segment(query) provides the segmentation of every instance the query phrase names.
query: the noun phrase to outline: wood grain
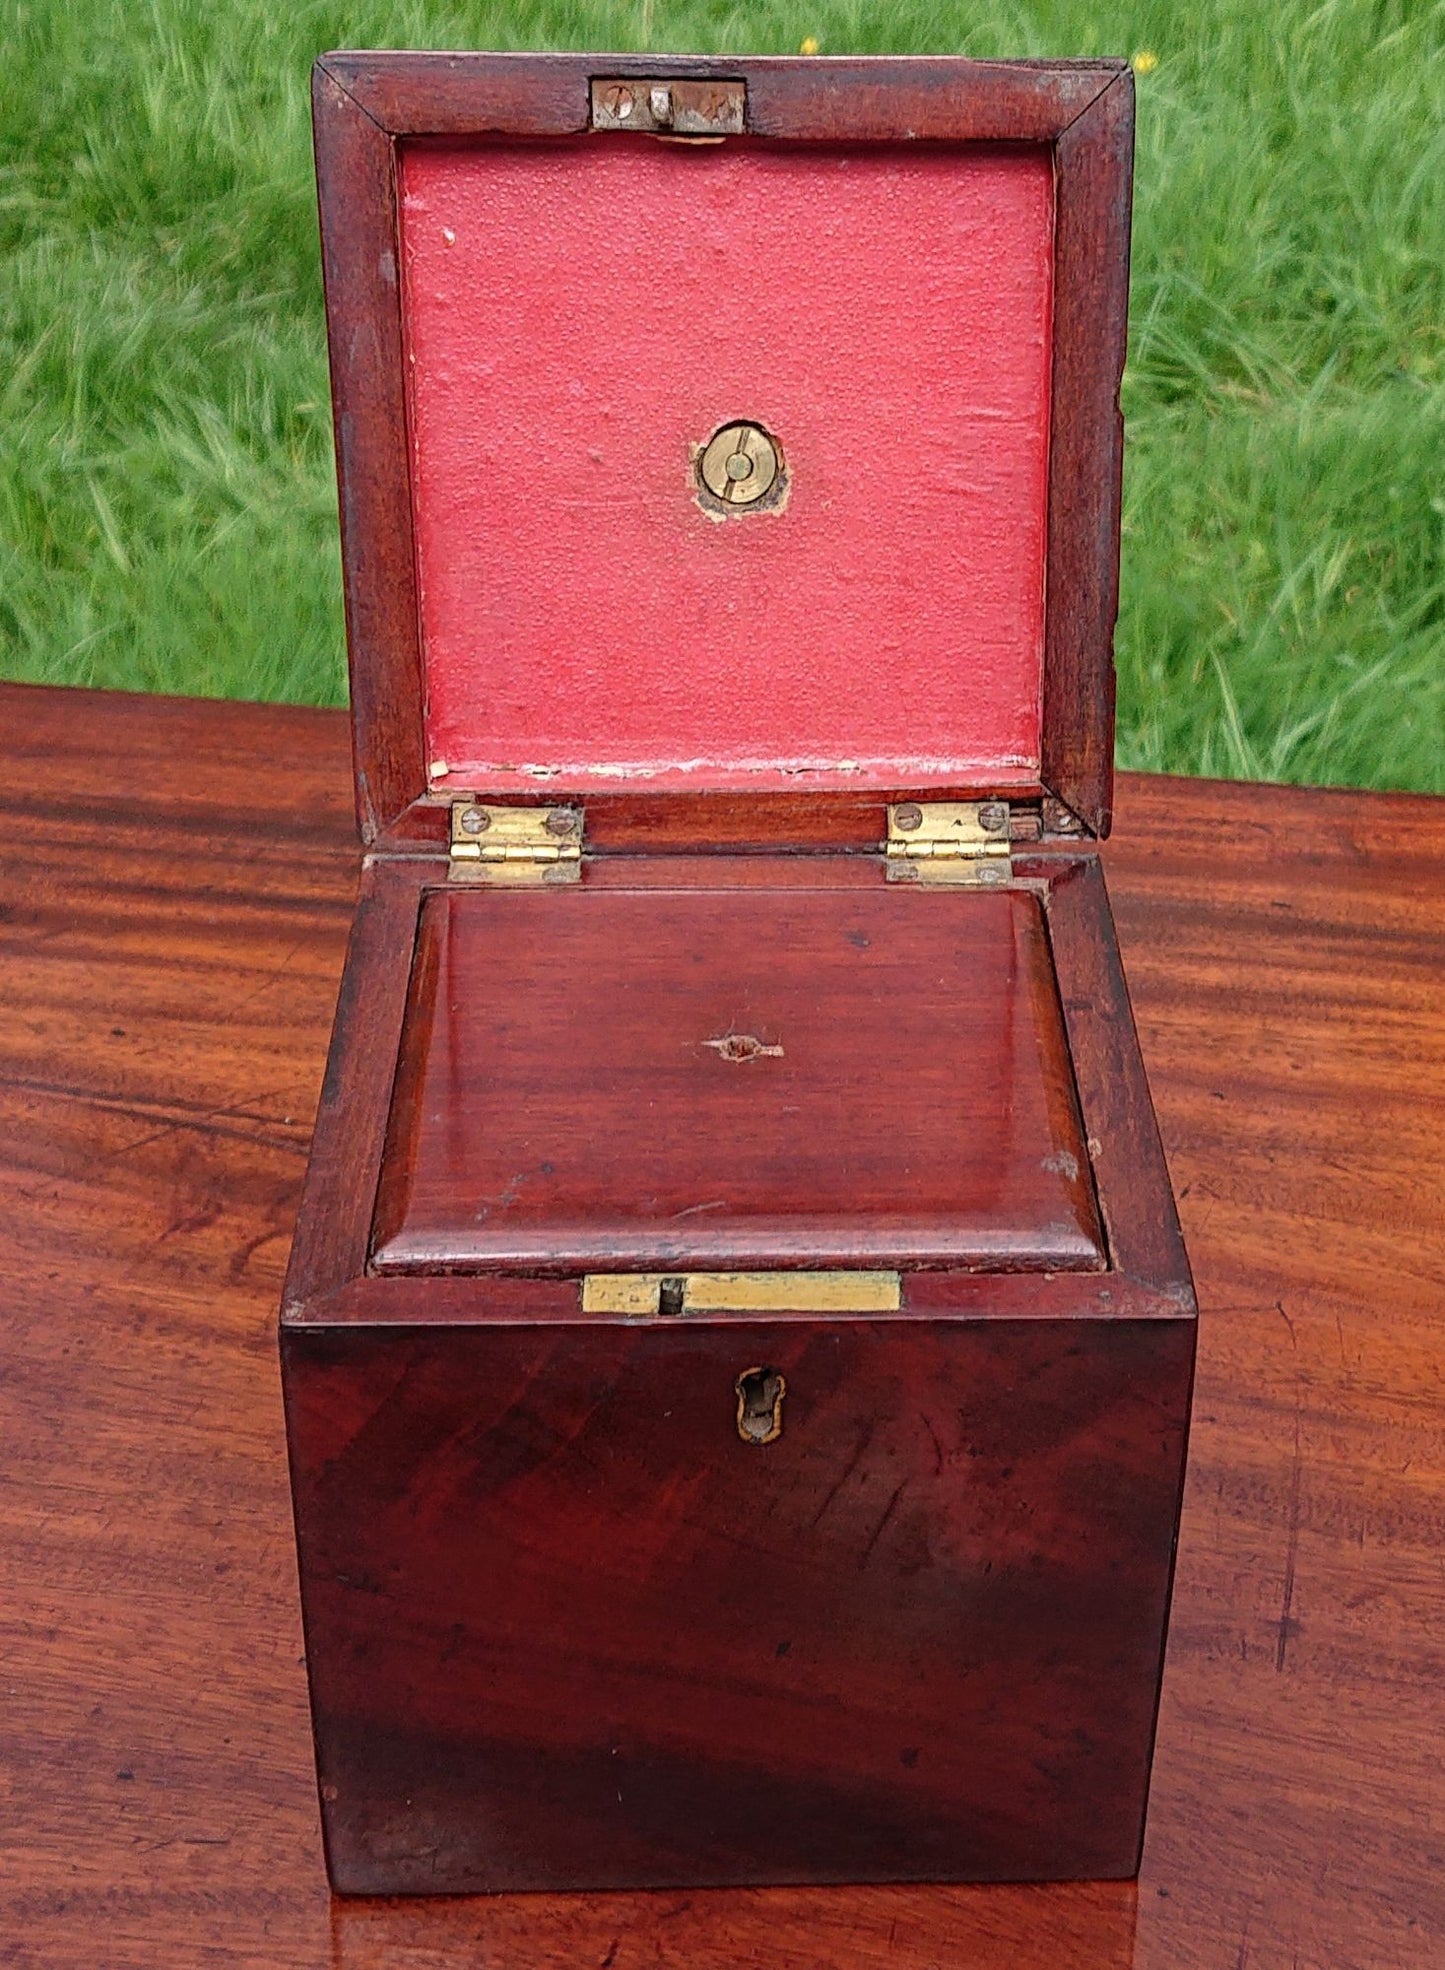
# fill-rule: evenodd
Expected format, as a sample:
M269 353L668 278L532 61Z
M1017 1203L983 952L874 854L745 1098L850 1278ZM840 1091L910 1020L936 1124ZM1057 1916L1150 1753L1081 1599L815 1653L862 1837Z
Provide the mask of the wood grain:
M379 1271L456 1268L742 1270L780 1265L943 1264L1038 1272L1105 1264L1042 908L1035 896L885 885L840 888L827 882L839 858L826 858L814 886L728 888L725 862L706 857L700 873L681 864L674 889L433 890L423 905L377 1211L373 1266ZM728 1060L727 1039L741 1035L774 1052ZM393 952L395 970L406 968L409 943Z
M1117 613L1123 432L1118 396L1126 352L1134 127L1134 78L1127 66L1061 135L1055 147L1056 197L1052 399L1043 703L1043 783L1097 834L1106 837L1111 827L1115 708L1114 626Z
M591 76L665 78L672 75L747 79L749 93L746 128L750 134L771 139L869 141L907 135L924 140L1052 142L1127 66L1119 61L977 62L957 57L821 58L629 54L527 54L337 51L323 57L320 66L380 127L399 135L568 135L587 128Z
M0 1246L6 1335L0 1393L0 1634L6 1666L0 1745L0 1962L30 1970L193 1970L193 1966L438 1970L443 1965L914 1965L1163 1970L1426 1970L1445 1954L1438 1746L1445 1736L1440 1549L1445 1453L1439 1374L1445 1245L1436 1121L1445 1097L1445 804L1417 799L1124 779L1108 870L1126 964L1204 1310L1191 1464L1145 1862L1139 1883L1038 1888L788 1890L329 1905L319 1853L274 1352L274 1311L356 885L344 716L7 688L1 701L0 996Z
M369 842L426 790L420 638L407 448L394 147L391 136L318 64L313 73L313 117L339 500L358 830Z
M1195 1334L1191 1320L963 1320L947 1318L669 1321L286 1327L283 1360L320 1775L332 1879L347 1893L1130 1876L1138 1863ZM764 1451L737 1441L735 1378L759 1362L785 1379L781 1434Z

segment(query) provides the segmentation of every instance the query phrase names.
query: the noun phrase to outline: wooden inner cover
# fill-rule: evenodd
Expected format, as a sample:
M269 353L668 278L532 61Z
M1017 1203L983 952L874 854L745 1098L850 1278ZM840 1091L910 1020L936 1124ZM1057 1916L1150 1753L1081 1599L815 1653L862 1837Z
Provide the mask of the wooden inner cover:
M607 135L545 142L407 142L400 147L403 326L430 784L442 791L569 789L1033 787L1039 782L1054 251L1054 177L1046 146L676 144ZM776 438L785 460L786 498L722 517L699 500L693 452L734 420L754 420Z
M374 1229L373 1267L384 1271L479 1268L656 1270L928 1264L1003 1269L1096 1269L1106 1262L1043 914L1033 894L886 886L876 887L429 891L423 904Z

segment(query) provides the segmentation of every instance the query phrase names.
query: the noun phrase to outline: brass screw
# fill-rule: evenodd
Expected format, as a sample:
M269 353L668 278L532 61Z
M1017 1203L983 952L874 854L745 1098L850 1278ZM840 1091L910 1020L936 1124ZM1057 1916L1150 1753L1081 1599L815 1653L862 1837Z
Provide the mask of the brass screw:
M986 831L992 833L1002 833L1007 827L1009 818L1007 805L1002 802L986 802L979 807L978 814L980 826Z
M576 833L577 815L573 810L555 809L548 813L544 822L545 830L552 835L563 837Z
M627 120L631 115L636 101L631 90L622 85L613 85L604 92L602 98L603 106L608 113L619 121Z
M468 835L478 835L486 831L491 823L491 817L485 810L477 808L469 808L463 811L460 822L461 831Z
M897 807L894 812L894 824L901 832L912 832L921 827L923 819L921 808L912 802Z
M1003 867L985 862L978 868L978 881L985 886L995 886L1003 884L1007 879L1007 872Z

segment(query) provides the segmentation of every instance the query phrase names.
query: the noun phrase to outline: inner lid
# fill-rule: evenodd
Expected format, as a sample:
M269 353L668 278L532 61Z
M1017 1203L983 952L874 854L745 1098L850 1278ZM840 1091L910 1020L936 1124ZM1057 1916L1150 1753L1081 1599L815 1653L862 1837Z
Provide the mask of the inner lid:
M430 783L439 790L512 790L560 780L569 788L1030 788L1039 784L1053 260L1054 168L1045 147L680 144L609 134L553 141L411 142L400 147L404 322Z
M568 892L431 891L423 905L374 1227L373 1266L378 1271L479 1268L640 1270L939 1265L1051 1270L1100 1268L1106 1261L1042 911L1034 895L879 886L875 889L624 890L587 886Z

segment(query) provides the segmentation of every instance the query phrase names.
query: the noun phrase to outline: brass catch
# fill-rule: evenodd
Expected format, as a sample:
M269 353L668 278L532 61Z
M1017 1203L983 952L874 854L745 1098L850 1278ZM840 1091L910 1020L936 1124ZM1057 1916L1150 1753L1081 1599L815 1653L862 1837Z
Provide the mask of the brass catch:
M683 138L713 140L744 132L746 85L742 80L720 80L678 77L649 79L631 77L595 79L591 85L591 126L596 130L636 131Z
M589 1274L582 1280L581 1303L583 1313L649 1317L716 1312L832 1312L861 1313L897 1311L901 1304L901 1279L896 1271L837 1270L788 1272L663 1274Z
M901 803L888 807L887 876L890 881L918 881L959 886L995 887L1007 883L1012 875L1009 806L1004 800L976 802Z
M769 504L780 504L782 459L778 444L756 423L735 421L721 428L697 454L697 473L702 488L724 509L744 508L776 494Z
M504 885L572 883L579 879L584 821L580 808L500 807L461 800L452 805L450 820L450 873L452 880Z

